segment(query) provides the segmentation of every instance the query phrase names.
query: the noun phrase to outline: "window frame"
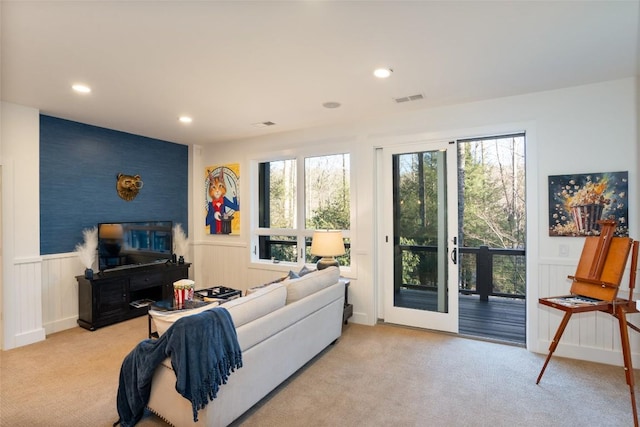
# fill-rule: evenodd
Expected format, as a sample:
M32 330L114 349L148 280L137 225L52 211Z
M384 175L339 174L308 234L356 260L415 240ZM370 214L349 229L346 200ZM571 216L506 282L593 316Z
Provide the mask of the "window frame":
M314 229L306 229L305 194L305 159L312 157L320 157L345 154L349 155L349 188L350 230L342 230L343 238L349 240L350 256L350 266L340 266L341 273L345 274L355 270L354 244L352 228L354 223L355 201L356 194L352 151L333 147L322 150L305 150L294 152L267 154L251 159L251 195L252 199L250 217L250 267L287 271L293 268L311 267L315 268L315 263L306 262L306 240L312 238ZM260 192L261 194L259 169L261 163L275 162L287 160L296 160L296 215L294 228L290 229L260 227ZM259 255L260 237L273 235L290 236L296 238L296 262L260 259Z

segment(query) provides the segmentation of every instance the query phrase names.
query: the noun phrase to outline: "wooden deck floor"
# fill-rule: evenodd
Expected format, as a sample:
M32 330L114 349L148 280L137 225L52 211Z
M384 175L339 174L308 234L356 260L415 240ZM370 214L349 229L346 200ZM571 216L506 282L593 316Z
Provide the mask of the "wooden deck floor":
M459 333L510 342L524 345L526 341L526 330L525 326L526 318L526 304L524 299L519 299L496 297L489 297L489 302L482 302L477 295L459 295Z
M506 342L525 346L526 340L525 332L526 312L525 300L519 299L496 297L490 297L488 302L482 302L477 295L459 295L459 334ZM435 309L435 293L409 289L403 289L396 296L396 305L419 309Z

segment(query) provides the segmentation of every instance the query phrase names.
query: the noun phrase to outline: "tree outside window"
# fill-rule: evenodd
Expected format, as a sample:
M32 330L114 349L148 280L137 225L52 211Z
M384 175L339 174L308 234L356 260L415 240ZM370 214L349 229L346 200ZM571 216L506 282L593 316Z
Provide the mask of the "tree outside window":
M346 254L338 259L341 265L350 265L350 241L349 237L350 223L350 155L345 153L322 156L296 158L260 163L258 167L259 185L259 247L256 253L258 259L296 263L300 262L311 263L316 262L309 252L313 230L320 229L342 230L345 237Z

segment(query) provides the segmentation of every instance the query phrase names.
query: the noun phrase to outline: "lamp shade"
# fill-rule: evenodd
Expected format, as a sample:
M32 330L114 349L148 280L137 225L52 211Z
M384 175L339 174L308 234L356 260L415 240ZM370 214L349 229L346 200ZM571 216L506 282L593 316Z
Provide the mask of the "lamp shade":
M345 253L345 248L342 233L341 231L320 230L314 232L312 239L311 250L312 255L323 257L332 257L346 254Z

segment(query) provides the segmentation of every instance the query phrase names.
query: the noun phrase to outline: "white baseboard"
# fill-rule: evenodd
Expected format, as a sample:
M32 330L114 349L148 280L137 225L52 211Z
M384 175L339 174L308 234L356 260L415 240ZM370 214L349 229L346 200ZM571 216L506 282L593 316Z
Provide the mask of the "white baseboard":
M14 338L15 348L20 347L31 344L41 341L45 340L46 337L44 328L36 329L18 334Z
M567 344L560 342L552 357L562 357L593 362L617 366L625 366L621 349L613 350L607 350L595 348L583 347ZM548 350L538 352L547 356L550 342L540 341L538 348L544 348ZM634 368L640 367L640 355L632 353L632 361Z
M44 326L43 324L46 335L47 335L76 327L78 326L77 321L79 316L73 316L61 319L56 319L55 321L47 323Z

